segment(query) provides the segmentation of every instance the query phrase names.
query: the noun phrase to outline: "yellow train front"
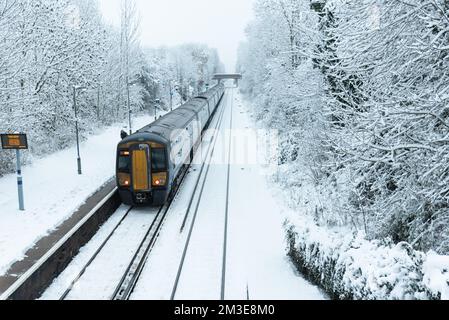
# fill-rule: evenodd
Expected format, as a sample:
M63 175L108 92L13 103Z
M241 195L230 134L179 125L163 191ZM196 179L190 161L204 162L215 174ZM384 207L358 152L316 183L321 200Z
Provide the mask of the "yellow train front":
M171 187L169 182L170 178L167 143L158 137L152 137L148 134L138 134L126 138L121 142L118 149L117 166L117 183L122 201L128 205L161 205L167 201Z
M128 136L124 133L117 149L117 161L116 170L117 184L122 202L128 205L139 206L143 205L156 206L163 205L172 196L185 172L188 168L201 141L202 134L208 127L224 95L224 85L218 85L195 98L151 124Z

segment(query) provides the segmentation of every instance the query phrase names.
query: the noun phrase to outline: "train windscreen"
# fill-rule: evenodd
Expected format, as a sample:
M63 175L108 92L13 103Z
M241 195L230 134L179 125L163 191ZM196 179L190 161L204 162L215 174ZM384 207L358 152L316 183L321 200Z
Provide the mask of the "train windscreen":
M165 149L161 148L152 148L151 151L152 167L152 171L156 172L159 171L166 171L167 169L166 165L167 163L166 154Z
M118 167L118 171L124 173L130 173L130 157L128 156L121 155L120 157L119 155Z

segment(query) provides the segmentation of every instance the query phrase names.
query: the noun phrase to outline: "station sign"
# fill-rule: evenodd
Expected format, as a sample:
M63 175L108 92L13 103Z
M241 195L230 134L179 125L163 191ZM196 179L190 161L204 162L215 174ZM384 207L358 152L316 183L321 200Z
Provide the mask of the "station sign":
M2 148L5 150L27 150L28 148L28 143L26 134L1 134L1 140Z
M19 133L21 134L0 134L2 149L9 150L16 150L17 174L17 182L18 192L19 208L21 211L25 211L24 198L24 190L22 173L21 166L21 154L20 150L28 150L28 143L26 134Z

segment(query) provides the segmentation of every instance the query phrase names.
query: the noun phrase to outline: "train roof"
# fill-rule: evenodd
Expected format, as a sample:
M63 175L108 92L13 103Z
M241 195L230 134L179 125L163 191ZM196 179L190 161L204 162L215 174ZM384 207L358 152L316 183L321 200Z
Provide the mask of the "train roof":
M160 135L169 140L173 131L185 128L196 116L196 111L190 110L183 108L179 108L158 120L154 123L147 126L138 131L140 133L146 132Z
M209 99L210 98L214 95L217 94L218 91L221 86L219 85L217 85L209 90L197 96L197 98Z
M203 93L197 97L194 98L178 108L167 114L150 124L137 131L134 135L129 136L127 140L135 135L144 134L150 134L159 136L169 141L173 132L173 131L186 128L191 121L193 120L204 105L207 104L209 99L218 93L219 89L224 85L216 85L216 86Z
M198 97L191 100L185 104L181 107L180 108L184 109L193 110L197 112L199 112L204 106L208 104L207 100L206 99L198 98Z

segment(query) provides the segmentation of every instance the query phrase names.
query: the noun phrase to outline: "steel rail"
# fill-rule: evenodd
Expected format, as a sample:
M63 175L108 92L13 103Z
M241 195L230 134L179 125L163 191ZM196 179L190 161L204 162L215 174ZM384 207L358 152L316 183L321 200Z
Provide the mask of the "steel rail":
M34 278L38 278L42 272L44 270L48 267L49 261L56 259L66 250L67 243L79 233L81 232L91 219L93 219L102 208L108 204L117 192L117 188L115 188L106 196L86 215L62 238L43 256L25 273L6 291L0 296L0 300L19 299L29 299L23 297L24 292L28 295L30 286L33 286L32 282ZM39 296L36 292L31 295L35 296L39 297L43 292L38 292ZM22 290L22 293L18 292Z
M132 259L114 292L110 300L127 300L130 296L134 288L140 274L144 266L149 253L154 244L160 229L170 206L170 202L169 204L161 206L156 217L145 235Z
M229 214L230 192L231 168L232 144L232 138L233 116L233 107L234 91L232 88L231 93L231 107L229 141L228 157L227 174L226 200L225 215L224 237L223 244L222 274L221 293L221 300L225 300L226 280L227 253L228 233Z

